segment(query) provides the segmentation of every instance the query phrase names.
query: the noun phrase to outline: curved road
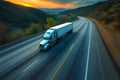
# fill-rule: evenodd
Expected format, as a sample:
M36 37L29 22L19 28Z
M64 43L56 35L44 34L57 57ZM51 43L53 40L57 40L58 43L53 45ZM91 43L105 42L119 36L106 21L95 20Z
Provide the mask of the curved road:
M7 52L7 49L3 51L4 52L6 51L7 55L6 53L5 55L0 57L0 80L120 80L120 77L115 67L107 49L104 44L99 32L96 27L96 26L93 22L88 19L81 17L79 17L79 20L74 22L74 28L73 33L70 34L65 36L65 38L61 40L52 48L48 51L42 52L39 51L38 46L38 45L42 38L41 37L43 34L42 35L36 37L40 37L34 40L30 43L24 45L16 49L13 49L13 51Z

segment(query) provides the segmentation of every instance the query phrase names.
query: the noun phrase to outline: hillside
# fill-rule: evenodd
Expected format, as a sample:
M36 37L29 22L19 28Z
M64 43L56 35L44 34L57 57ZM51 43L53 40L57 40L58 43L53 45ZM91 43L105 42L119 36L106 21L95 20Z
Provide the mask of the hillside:
M10 42L12 42L16 40L24 38L24 37L32 35L42 31L45 29L45 28L44 24L45 26L47 22L46 23L47 18L51 17L53 17L45 12L41 11L41 10L29 7L26 7L18 5L8 2L4 1L0 1L0 45L2 45L6 44Z
M94 11L98 9L98 7L102 6L103 4L104 3L106 2L100 2L99 3L92 5L87 6L78 8L65 11L60 13L60 14L65 15L70 15L70 14L82 16L87 16L91 14L91 11L93 14Z
M108 24L112 22L117 22L115 23L116 29L117 27L120 31L120 25L119 27L120 23L119 25L120 19L120 13L119 15L120 11L120 0L109 0L105 2L96 3L98 4L91 5L84 7L79 8L66 11L65 11L59 14L65 15L69 15L72 14L78 16L78 15L81 16L86 16L98 19L98 20L103 21L103 22Z
M31 8L29 7L25 7L18 5L13 4L9 2L4 1L0 1L0 21L5 23L9 25L9 27L24 27L22 28L27 27L28 27L31 22L38 22L39 20L43 20L45 23L46 18L50 16L50 15L38 9Z

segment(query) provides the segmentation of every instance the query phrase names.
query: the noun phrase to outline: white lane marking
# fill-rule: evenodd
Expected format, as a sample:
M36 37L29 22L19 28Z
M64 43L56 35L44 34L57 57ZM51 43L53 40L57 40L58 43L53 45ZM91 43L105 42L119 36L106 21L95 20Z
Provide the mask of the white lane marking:
M76 24L76 25L73 26L75 27L79 25L80 24Z
M38 59L30 65L25 69L21 72L23 73L27 70L33 65L37 62L38 62Z
M89 61L90 51L91 39L91 34L92 30L90 25L90 30L89 39L88 50L87 55L88 53L87 58L86 68L85 75L85 80L87 80L88 72L88 65Z
M27 40L26 40L23 42L19 43L15 45L2 50L1 50L0 54L4 53L10 50L11 49L13 49L20 46L21 45L22 45L28 42L38 38L43 36L41 35L43 34L40 35L33 38L31 38Z

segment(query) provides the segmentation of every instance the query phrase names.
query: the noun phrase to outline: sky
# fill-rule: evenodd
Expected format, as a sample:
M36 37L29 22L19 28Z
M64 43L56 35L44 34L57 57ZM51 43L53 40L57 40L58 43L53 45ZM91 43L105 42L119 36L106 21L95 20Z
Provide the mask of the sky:
M74 8L81 7L89 5L94 4L98 2L104 1L106 0L4 0L7 1L17 4L29 7L38 8Z

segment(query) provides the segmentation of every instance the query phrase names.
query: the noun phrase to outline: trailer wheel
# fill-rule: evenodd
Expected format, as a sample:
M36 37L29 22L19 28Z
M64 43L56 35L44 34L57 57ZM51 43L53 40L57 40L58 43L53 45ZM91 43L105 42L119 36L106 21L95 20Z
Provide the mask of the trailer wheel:
M47 50L48 50L52 47L48 46Z
M72 30L71 30L67 33L72 33Z

